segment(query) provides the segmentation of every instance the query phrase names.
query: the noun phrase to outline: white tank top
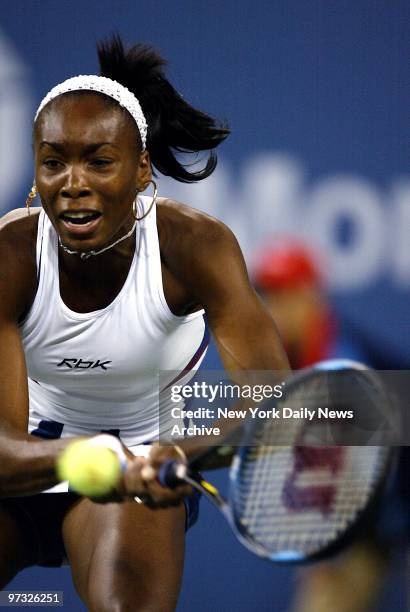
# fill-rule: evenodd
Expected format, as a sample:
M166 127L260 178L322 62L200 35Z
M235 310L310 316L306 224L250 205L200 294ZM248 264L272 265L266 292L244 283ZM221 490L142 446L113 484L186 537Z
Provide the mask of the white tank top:
M26 359L29 381L29 432L51 438L93 434L103 431L115 431L128 447L159 438L159 409L165 417L161 422L161 433L165 433L163 423L170 411L170 405L162 402L159 408L159 371L170 371L161 378L161 387L178 377L182 383L192 376L205 355L209 337L203 310L183 317L173 315L166 302L163 291L160 253L155 205L147 216L137 224L135 253L128 275L122 288L113 301L103 309L86 313L74 312L64 304L60 296L58 262L58 237L48 217L41 210L38 224L37 251L38 289L32 306L20 329ZM142 217L151 202L151 198L140 197L138 203L138 214Z

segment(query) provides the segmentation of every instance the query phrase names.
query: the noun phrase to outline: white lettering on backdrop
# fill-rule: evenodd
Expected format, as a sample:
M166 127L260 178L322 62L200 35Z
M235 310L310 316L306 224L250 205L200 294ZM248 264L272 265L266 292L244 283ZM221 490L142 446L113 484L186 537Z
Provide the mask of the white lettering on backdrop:
M383 191L361 176L335 175L307 184L303 166L296 160L286 154L273 154L255 155L246 165L239 180L234 180L229 164L221 160L214 174L204 182L187 186L165 178L160 179L161 193L198 208L222 220L234 231L249 263L256 249L278 235L295 235L302 238L322 255L326 261L329 286L332 290L345 290L365 289L387 275L398 288L410 288L410 176L394 180L389 190ZM348 240L340 238L343 226L348 228Z

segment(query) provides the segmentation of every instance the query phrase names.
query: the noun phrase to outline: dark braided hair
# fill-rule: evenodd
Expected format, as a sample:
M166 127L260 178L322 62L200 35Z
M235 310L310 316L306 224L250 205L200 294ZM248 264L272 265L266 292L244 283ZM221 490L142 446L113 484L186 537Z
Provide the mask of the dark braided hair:
M122 84L135 94L140 103L148 124L147 146L153 166L160 172L182 182L190 183L206 178L214 171L217 161L216 154L211 150L204 169L190 172L186 169L191 164L183 164L177 157L177 153L195 153L214 149L231 133L227 126L218 126L212 117L194 108L183 99L164 76L163 66L167 63L152 46L137 43L126 51L119 35L115 35L107 41L100 43L97 48L100 66L100 75L114 80Z

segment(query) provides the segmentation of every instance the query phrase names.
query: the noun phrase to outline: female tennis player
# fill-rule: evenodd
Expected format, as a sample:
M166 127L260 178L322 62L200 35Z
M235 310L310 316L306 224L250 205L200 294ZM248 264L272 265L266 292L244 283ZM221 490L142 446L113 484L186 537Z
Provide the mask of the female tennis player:
M90 610L174 610L177 601L183 565L185 528L195 520L195 502L185 485L173 490L159 486L154 476L163 461L183 455L180 447L151 445L158 437L156 378L159 369L185 372L198 367L206 349L209 325L226 368L230 370L270 370L288 367L273 321L250 286L241 252L233 235L220 221L156 194L152 168L179 181L192 182L207 178L215 168L216 158L212 151L202 169L196 171L178 161L178 151L190 154L213 150L227 137L229 130L187 103L173 88L163 74L164 60L151 48L138 45L125 52L119 37L98 47L102 76L78 76L53 88L41 103L34 121L35 184L24 209L11 212L3 219L0 235L0 540L0 587L4 587L22 568L35 564L57 566L67 557L77 592ZM59 489L55 463L69 440L88 435L98 442L102 431L111 445L122 444L129 460L123 478L106 504ZM43 207L29 209L37 189ZM139 195L151 185L154 195ZM135 495L147 503L136 504Z

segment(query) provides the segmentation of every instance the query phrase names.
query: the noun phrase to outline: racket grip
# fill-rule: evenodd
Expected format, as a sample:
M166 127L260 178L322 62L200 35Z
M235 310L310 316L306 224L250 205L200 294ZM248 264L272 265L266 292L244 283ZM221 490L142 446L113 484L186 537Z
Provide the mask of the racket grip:
M167 460L159 469L157 478L159 482L162 486L171 488L175 488L180 485L183 480L184 475L186 475L186 466L179 461L171 460Z

